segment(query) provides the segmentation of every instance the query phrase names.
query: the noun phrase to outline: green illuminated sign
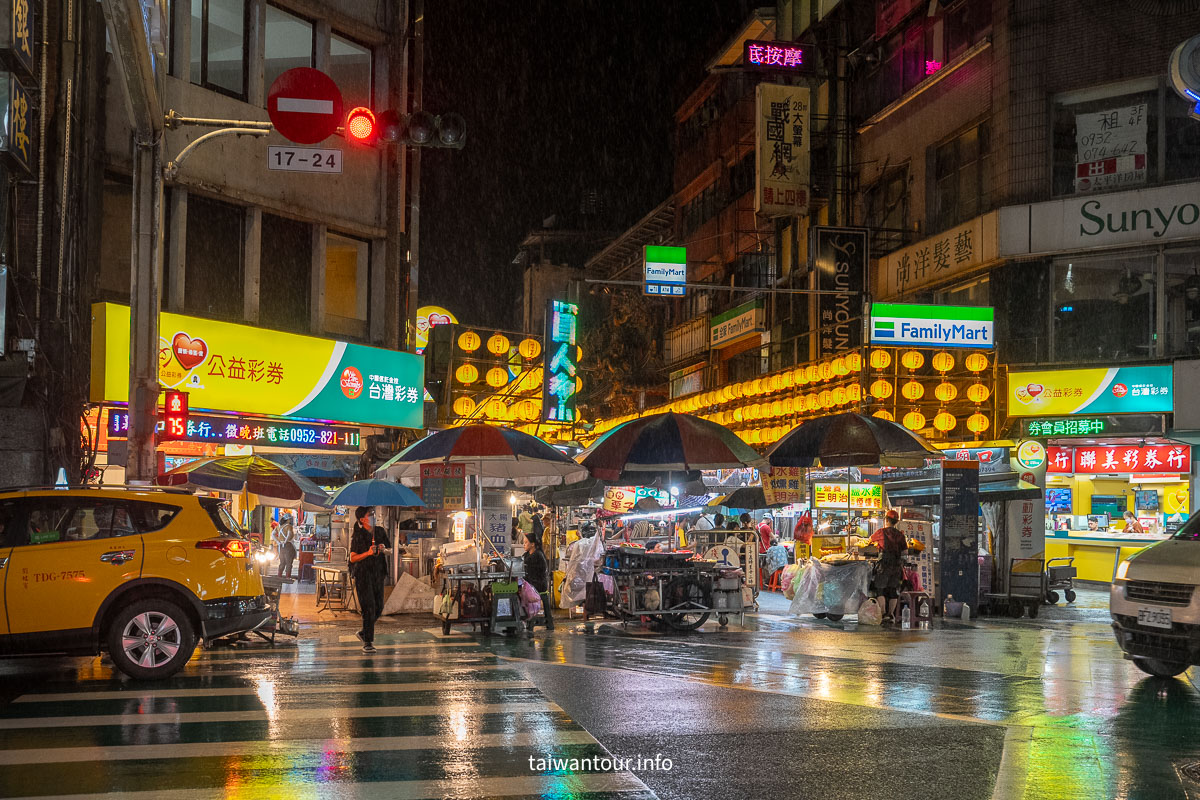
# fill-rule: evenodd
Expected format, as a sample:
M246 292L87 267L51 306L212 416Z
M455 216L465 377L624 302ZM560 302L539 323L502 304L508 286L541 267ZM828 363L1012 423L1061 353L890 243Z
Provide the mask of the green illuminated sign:
M1028 419L1022 421L1023 431L1023 436L1034 437L1061 436L1086 436L1103 435L1109 432L1109 420L1102 418L1091 418L1083 417L1066 419Z

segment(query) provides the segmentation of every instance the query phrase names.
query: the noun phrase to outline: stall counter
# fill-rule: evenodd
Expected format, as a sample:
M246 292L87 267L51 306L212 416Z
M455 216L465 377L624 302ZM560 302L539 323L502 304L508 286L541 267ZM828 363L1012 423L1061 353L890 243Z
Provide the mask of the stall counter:
M1073 557L1078 580L1111 583L1119 563L1163 537L1135 537L1085 531L1055 531L1046 535L1046 558Z

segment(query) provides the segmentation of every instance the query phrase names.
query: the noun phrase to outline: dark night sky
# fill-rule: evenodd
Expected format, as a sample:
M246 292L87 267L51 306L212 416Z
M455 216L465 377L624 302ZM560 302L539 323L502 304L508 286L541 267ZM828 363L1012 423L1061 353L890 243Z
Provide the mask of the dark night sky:
M664 200L671 193L671 132L674 109L704 77L704 65L759 3L739 0L426 0L425 108L435 113L457 110L467 119L468 140L462 151L425 150L422 162L420 303L444 305L467 324L520 328L521 271L511 262L524 235L548 216L576 210L584 189L595 189L612 211L612 229L620 232Z

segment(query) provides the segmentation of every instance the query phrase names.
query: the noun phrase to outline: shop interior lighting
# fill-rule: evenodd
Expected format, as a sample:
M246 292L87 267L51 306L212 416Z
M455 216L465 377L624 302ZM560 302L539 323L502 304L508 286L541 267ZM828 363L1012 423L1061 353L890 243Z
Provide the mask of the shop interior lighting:
M621 518L625 521L647 519L661 518L669 516L681 516L706 510L707 506L701 506L682 509L670 509L633 515L628 515Z

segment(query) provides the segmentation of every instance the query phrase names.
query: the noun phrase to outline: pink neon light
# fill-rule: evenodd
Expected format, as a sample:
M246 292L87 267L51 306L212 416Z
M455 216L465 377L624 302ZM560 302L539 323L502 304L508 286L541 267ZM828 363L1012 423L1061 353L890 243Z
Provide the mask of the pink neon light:
M941 69L943 65L942 62L930 60L926 60L925 63L925 74L930 75L935 73Z
M779 46L763 43L747 43L747 61L751 64L758 66L775 66L787 68L799 68L805 65L803 48L797 47Z

